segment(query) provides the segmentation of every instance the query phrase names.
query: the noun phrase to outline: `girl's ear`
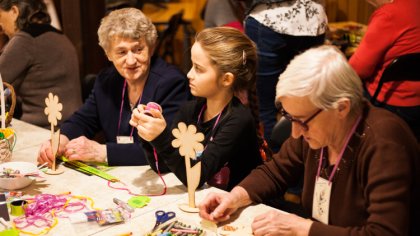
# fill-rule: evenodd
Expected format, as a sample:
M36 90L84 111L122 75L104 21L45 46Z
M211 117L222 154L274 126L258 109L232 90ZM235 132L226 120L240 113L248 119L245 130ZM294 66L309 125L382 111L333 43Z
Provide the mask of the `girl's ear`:
M230 87L232 86L235 79L234 75L230 72L228 72L224 74L222 78L222 85L225 87Z

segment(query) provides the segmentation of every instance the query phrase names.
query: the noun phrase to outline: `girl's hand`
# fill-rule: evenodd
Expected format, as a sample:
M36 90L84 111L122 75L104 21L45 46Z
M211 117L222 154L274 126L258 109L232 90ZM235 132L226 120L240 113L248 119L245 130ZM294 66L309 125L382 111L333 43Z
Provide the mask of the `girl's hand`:
M138 131L138 135L142 138L147 141L152 141L157 137L163 132L167 125L162 113L157 109L149 109L145 113L145 105L139 105L133 112L131 119L129 123L134 127L136 127Z

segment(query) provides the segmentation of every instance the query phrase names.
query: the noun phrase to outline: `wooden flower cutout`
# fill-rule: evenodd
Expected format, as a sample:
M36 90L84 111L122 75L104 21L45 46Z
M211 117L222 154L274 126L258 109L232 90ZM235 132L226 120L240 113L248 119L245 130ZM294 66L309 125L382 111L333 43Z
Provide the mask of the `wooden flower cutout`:
M45 100L46 108L45 106L44 112L48 117L48 122L50 123L51 127L51 141L52 153L54 157L52 168L47 174L60 174L64 172L61 170L56 170L56 165L55 158L58 150L59 144L60 131L58 128L57 132L54 131L57 124L57 121L62 119L62 115L60 111L62 111L63 107L61 103L59 103L59 99L57 95L53 95L52 93L49 93L47 98Z
M49 93L47 98L45 99L46 109L45 107L44 112L48 117L48 121L52 126L56 126L57 124L57 120L61 120L62 119L62 115L60 111L62 111L63 107L61 103L59 103L59 99L57 95L53 95L52 93Z
M198 212L195 202L195 191L198 186L200 178L201 172L201 161L198 161L192 168L191 165L190 159L196 159L197 153L201 153L205 147L201 143L204 139L204 135L201 133L197 133L197 128L193 125L189 125L188 128L184 122L178 123L178 128L173 129L172 132L175 138L172 142L172 146L175 148L179 148L179 152L181 156L184 156L186 170L187 180L188 197L189 201L188 205L180 205L181 210L188 212Z
M181 122L178 125L178 129L176 128L172 130L172 134L173 134L175 138L172 142L172 146L175 148L179 148L179 152L181 156L188 158L196 159L196 153L201 152L204 148L203 144L201 143L204 139L204 135L201 133L197 133L197 129L194 125L190 125L187 127L185 123Z

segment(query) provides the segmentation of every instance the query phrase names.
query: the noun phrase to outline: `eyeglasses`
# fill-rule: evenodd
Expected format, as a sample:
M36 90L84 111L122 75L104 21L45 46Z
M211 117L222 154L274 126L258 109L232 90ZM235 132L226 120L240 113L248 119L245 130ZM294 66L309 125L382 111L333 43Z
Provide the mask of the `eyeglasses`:
M295 118L288 113L282 108L280 110L281 115L291 122L294 122L301 126L302 130L306 131L310 130L309 129L308 123L313 119L321 112L324 110L320 109L312 115L307 119L305 121L301 121L301 120Z

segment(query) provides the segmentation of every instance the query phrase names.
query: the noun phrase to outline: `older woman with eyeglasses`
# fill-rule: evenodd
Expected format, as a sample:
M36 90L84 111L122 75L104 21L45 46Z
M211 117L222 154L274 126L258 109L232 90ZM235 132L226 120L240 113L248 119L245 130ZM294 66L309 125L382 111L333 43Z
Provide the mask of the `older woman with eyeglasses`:
M253 203L259 203L278 196L304 176L304 183L302 197L302 206L311 217L307 219L273 210L256 217L252 225L253 235L420 235L414 223L420 215L418 199L420 199L420 163L419 148L414 137L406 123L394 114L383 109L374 107L363 99L361 81L340 52L332 46L323 46L306 51L293 59L285 71L280 77L277 87L276 104L281 104L281 112L292 124L292 136L283 145L280 151L272 160L257 168L229 193L210 194L200 205L200 217L216 222L228 220L235 210Z

